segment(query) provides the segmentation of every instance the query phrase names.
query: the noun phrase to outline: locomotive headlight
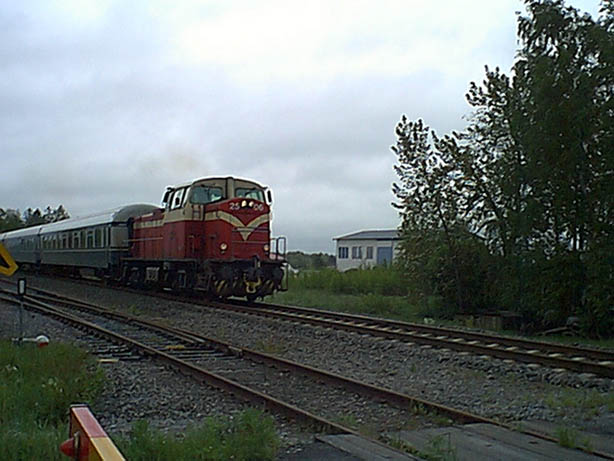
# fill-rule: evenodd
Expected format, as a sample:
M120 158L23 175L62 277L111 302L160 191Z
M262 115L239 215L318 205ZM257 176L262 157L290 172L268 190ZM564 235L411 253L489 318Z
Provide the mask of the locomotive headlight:
M252 202L251 200L248 205L249 205L250 208L253 208L254 204L253 200Z
M226 243L221 243L220 246L220 250L223 252L227 250L228 246Z
M241 203L241 207L244 208L247 206L247 201L245 200L244 199Z
M264 251L267 252L268 252L270 248L268 244L265 244L263 247Z

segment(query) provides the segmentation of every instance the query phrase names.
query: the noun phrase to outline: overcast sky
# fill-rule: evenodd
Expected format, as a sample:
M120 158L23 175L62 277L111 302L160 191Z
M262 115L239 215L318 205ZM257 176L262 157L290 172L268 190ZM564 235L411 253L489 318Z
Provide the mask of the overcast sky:
M63 206L74 216L136 202L159 203L166 186L212 175L233 175L253 179L274 189L274 234L287 236L289 249L333 252L333 237L358 230L393 228L399 225L398 212L391 207L395 157L388 147L395 143L394 128L403 113L411 119L421 118L439 133L463 128L469 109L464 97L470 81L482 81L486 64L509 72L516 48L516 11L524 11L520 0L284 1L79 1L3 1L0 7L0 153L1 157L0 208ZM571 5L596 15L598 0L572 0Z

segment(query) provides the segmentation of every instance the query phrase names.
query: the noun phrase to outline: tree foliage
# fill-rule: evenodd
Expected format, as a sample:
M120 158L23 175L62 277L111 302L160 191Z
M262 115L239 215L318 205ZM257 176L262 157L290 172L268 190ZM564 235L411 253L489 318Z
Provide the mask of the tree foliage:
M29 208L22 214L18 210L12 209L4 209L0 208L0 232L4 232L21 228L28 227L55 222L70 218L70 216L63 206L59 205L56 209L48 205L43 212L38 208L35 209Z
M298 269L321 269L327 267L331 267L335 265L335 257L332 255L324 253L317 253L307 254L300 251L289 251L286 256L288 261L293 268Z
M473 110L466 130L439 137L420 120L413 122L403 116L396 129L397 143L392 147L399 161L395 167L399 180L393 187L402 216L404 262L412 278L423 277L423 295L438 296L464 310L482 309L488 297L490 306L515 309L535 323L562 322L568 315L580 315L588 332L594 335L610 333L614 324L608 320L614 300L612 289L614 282L612 201L614 193L614 0L603 1L598 20L567 6L560 0L525 0L527 15L518 17L519 48L510 78L498 69L487 69L482 84L470 83L467 99Z

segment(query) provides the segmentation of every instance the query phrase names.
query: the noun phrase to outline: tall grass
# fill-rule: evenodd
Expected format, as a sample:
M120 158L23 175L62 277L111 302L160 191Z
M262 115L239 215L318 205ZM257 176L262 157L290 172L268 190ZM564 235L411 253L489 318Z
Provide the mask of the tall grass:
M54 426L67 421L67 411L71 403L91 401L102 389L104 377L102 372L85 352L67 344L53 343L45 348L39 349L30 344L17 347L5 341L0 343L0 425L35 424L41 427L49 425Z
M7 341L0 341L0 433L0 459L13 460L31 460L35 459L60 460L65 458L59 451L59 444L66 438L68 431L68 408L72 402L89 402L101 391L103 383L103 374L96 366L93 360L82 351L69 345L56 343L40 350L30 344L16 346Z
M400 271L393 267L376 266L368 269L353 270L342 272L329 268L317 271L302 273L290 279L290 289L318 289L338 294L394 296L404 296L408 294L408 288Z
M289 291L277 293L268 299L272 302L333 310L351 313L372 315L408 321L419 321L422 313L410 295L410 290L406 283L401 272L395 267L388 267L378 266L370 269L351 270L342 273L332 269L324 269L316 271L306 271L290 278L289 283Z
M272 418L264 415L257 410L249 409L233 418L208 418L201 426L189 428L181 438L164 434L158 430L150 428L146 421L139 421L134 424L130 439L121 439L116 443L126 458L132 461L217 461L234 460L238 461L259 460L274 460L279 446L279 441Z
M56 343L40 350L30 345L16 346L7 341L0 341L0 461L63 460L68 459L59 452L59 446L68 436L68 411L70 404L78 402L92 403L104 386L104 375L94 360L83 351L67 344ZM201 426L192 428L181 437L152 430L145 421L136 421L131 438L120 438L117 445L128 460L254 460L274 460L279 444L272 419L255 410L248 410L234 417L209 419Z

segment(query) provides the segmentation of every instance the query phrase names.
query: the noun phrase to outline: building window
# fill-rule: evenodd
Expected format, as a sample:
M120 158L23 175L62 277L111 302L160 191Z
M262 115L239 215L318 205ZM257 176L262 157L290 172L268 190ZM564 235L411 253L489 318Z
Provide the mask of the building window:
M347 259L348 257L348 247L339 247L338 251L338 255L339 259Z
M370 260L373 259L373 247L371 246L367 247L366 248L366 259Z
M352 247L352 259L362 259L362 247L358 246L354 246L356 247Z

